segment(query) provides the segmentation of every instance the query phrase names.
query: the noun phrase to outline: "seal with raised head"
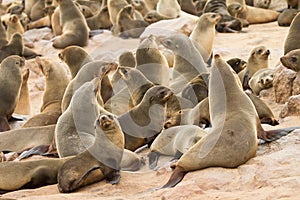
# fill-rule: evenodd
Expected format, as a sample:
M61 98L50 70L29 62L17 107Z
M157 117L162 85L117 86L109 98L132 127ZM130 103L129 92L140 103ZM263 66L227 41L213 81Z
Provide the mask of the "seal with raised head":
M22 73L22 84L20 92L20 94L18 102L14 110L14 113L22 115L30 115L31 111L30 98L29 93L28 82L30 71L29 69L25 69Z
M247 62L239 58L233 58L231 59L230 59L226 61L233 69L237 74L241 71L246 67Z
M287 68L292 70L296 72L299 72L300 70L300 49L296 49L294 50L293 50L289 52L280 58L281 63Z
M210 111L212 122L212 128L209 133L202 138L194 145L179 159L169 180L162 188L173 187L181 181L187 172L201 169L209 167L219 167L232 168L240 166L256 155L257 146L257 136L266 140L274 140L283 135L281 130L269 131L267 132L263 130L259 121L257 113L253 104L247 95L243 91L240 81L229 65L218 54L214 56L214 63L211 72L209 87L209 97Z
M300 13L298 13L293 20L289 28L289 31L285 39L284 46L284 54L286 54L291 51L300 48L300 43L298 42L300 39L299 31L300 23Z
M19 33L15 33L7 44L1 47L0 48L0 62L2 62L5 58L9 56L14 55L22 56L23 54L23 50L24 48L23 43L23 39L21 34Z
M165 57L158 48L158 44L156 41L157 38L153 35L150 35L142 41L141 42L138 47L136 51L136 69L140 70L145 76L145 77L153 83L158 85L169 86L169 68L168 63Z
M60 14L60 18L62 30L62 35L55 39L53 43L53 47L62 49L68 46L75 45L81 46L85 46L88 44L89 34L88 26L84 17L77 6L76 6L72 0L57 0L58 4L59 4Z
M12 115L17 104L19 98L22 82L22 75L21 66L22 68L25 64L25 60L24 59L20 57L15 55L16 56L10 56L6 58L1 62L0 67L0 91L1 95L0 102L0 132L10 130L10 127L8 123L8 120Z
M207 62L211 56L215 34L215 25L220 21L221 17L221 15L216 13L205 13L201 15L197 21L197 23L189 37L194 43L195 47L196 47L203 58L204 61Z
M136 106L130 110L126 113L118 117L121 127L125 137L125 148L133 151L142 146L152 141L162 129L164 122L166 109L165 106L168 100L173 94L170 89L163 86L153 86L146 92L141 102Z
M174 55L174 63L172 76L172 80L170 86L176 93L180 92L184 85L190 81L200 73L208 71L206 66L207 66L199 52L188 37L182 34L175 34L164 38L161 40L161 44L167 48L173 51Z
M45 90L43 94L43 101L41 109L41 113L35 115L26 121L22 127L44 126L47 125L56 124L57 121L62 112L61 109L62 100L66 89L70 80L65 69L61 64L50 59L45 57L38 57L35 59L45 78Z
M77 189L86 185L94 183L105 179L113 184L117 184L120 179L120 164L122 159L124 147L124 136L122 132L121 128L116 118L109 114L101 114L96 121L95 126L95 139L92 145L83 152L77 155L63 164L63 166L59 169L58 174L58 188L60 192L71 192Z

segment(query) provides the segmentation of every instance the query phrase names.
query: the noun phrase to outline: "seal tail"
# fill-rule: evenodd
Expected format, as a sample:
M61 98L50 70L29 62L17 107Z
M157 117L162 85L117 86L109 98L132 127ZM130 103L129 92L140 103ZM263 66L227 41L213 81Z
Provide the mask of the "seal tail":
M159 188L157 189L170 188L176 186L184 177L186 174L187 173L182 167L176 166L176 167L167 183Z
M282 137L287 135L296 129L300 129L300 127L290 127L288 128L277 129L273 130L263 131L264 133L259 134L258 137L258 138L263 140L267 142L271 142L276 140Z

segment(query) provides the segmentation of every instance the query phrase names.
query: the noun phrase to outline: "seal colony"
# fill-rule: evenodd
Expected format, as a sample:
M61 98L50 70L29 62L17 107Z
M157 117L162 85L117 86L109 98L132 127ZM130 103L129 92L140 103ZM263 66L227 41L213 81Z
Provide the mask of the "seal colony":
M29 188L34 188L56 183L60 192L73 192L85 186L104 180L112 184L122 183L122 171L137 171L145 164L145 160L149 159L149 168L155 170L160 168L159 162L162 155L168 155L179 160L170 167L174 168L169 181L160 188L175 187L188 172L210 167L236 168L256 156L258 138L268 143L283 137L299 127L285 128L265 132L260 123L265 123L275 126L279 123L269 107L259 97L261 91L272 87L273 71L268 65L269 50L263 46L254 47L247 62L239 58L233 58L226 63L219 54L214 54L215 31L224 32L234 32L242 30L242 21L236 17L246 20L251 24L265 22L267 15L252 16L265 11L247 7L244 1L232 3L242 3L245 13L232 13L227 10L227 3L223 0L209 0L201 6L189 0L188 9L196 13L202 13L189 36L178 33L165 36L150 35L141 39L136 49L120 54L118 64L101 60L95 60L85 47L92 41L88 37L93 35L98 28L110 29L114 34L123 38L139 38L149 24L146 19L150 19L154 12L157 19L171 20L182 16L181 6L184 1L168 0L151 1L135 0L103 0L98 2L62 0L47 3L25 0L20 4L10 4L10 17L3 17L3 22L18 22L18 31L29 27L20 13L15 13L18 7L24 9L32 22L42 19L40 6L53 11L48 17L54 34L59 36L52 41L53 48L63 49L56 56L65 63L65 67L47 57L37 57L34 61L40 68L45 78L45 88L41 113L35 114L19 128L11 130L9 121L18 103L29 113L28 98L30 91L27 84L29 70L21 71L26 61L21 57L25 52L26 46L20 33L14 33L0 24L0 55L3 60L0 65L0 91L6 98L0 97L0 142L1 160L7 161L0 164L0 193ZM280 59L284 66L299 73L299 52L294 38L298 28L299 14L292 23L284 48L286 53ZM37 154L44 156L54 155L60 158L44 158L15 162L11 162L6 158L9 153L15 153L18 160ZM150 153L143 158L137 153L145 148L150 149ZM267 10L271 15L272 20L278 16L278 12ZM170 53L170 63L162 51L167 49ZM263 6L259 0L253 3L259 7ZM250 89L251 94L246 93L243 89Z

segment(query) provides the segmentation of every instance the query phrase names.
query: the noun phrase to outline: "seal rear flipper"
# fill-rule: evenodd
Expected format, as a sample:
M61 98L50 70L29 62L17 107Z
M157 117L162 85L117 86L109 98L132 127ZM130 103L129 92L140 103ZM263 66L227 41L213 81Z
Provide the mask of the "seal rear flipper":
M120 180L121 176L120 175L120 171L118 170L111 170L109 174L105 174L106 180L107 182L113 185L118 184Z
M182 167L176 166L176 167L167 183L159 188L157 189L170 188L176 186L184 177L186 174L187 173Z
M258 134L258 138L264 140L266 142L271 142L276 140L284 136L288 135L288 134L296 129L300 129L300 127L292 127L288 128L284 128L280 129L272 130L265 131L263 130L264 133L260 134Z
M49 147L49 145L40 145L35 147L34 147L26 151L23 151L17 159L17 160L21 160L29 157L33 155L43 155L41 156L45 155L48 151Z
M11 130L11 129L8 122L7 118L4 116L0 116L0 132L2 132L6 131Z
M153 151L151 152L147 155L149 158L149 168L153 170L156 168L158 160L160 156L160 153L158 152Z

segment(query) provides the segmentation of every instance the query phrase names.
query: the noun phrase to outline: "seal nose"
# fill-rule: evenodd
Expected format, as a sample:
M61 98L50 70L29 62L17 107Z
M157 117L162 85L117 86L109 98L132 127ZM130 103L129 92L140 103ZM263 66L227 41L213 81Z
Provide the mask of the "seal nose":
M270 53L269 49L268 51L267 49L266 54L269 55Z

